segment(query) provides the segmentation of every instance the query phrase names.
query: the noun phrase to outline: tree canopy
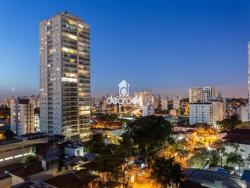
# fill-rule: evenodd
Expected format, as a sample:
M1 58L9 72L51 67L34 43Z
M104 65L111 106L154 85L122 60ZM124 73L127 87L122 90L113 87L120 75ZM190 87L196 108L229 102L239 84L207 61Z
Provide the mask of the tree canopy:
M130 139L130 143L138 149L140 153L145 155L148 156L153 153L159 148L166 144L169 139L170 139L170 135L172 127L171 124L162 117L152 116L145 116L147 117L142 117L128 124L124 133L123 136L124 139Z
M218 124L222 126L220 127L224 130L229 131L233 129L242 122L235 116L230 116L232 117L229 117L221 121L218 121Z
M164 187L168 186L177 185L180 183L181 183L181 176L182 178L181 171L181 165L175 162L176 161L172 158L168 159L161 157L155 159L153 165L152 164L152 169L151 176L160 184Z

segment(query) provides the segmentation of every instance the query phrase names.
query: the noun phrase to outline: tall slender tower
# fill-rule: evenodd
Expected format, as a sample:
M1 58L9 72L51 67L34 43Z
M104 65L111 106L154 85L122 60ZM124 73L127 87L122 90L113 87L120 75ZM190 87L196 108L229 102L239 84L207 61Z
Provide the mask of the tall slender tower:
M250 40L248 43L248 121L250 121Z
M89 131L90 121L90 53L89 30L89 25L83 22L81 19L66 12L63 12L47 20L42 21L40 24L40 130L51 135L64 135L67 139L74 140L86 140L89 138L90 130Z

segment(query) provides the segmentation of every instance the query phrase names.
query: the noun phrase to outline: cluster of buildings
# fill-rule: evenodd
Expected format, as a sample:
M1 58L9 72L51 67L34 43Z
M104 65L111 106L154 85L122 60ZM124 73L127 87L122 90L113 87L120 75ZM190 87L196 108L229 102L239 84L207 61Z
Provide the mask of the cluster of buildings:
M34 176L25 171L31 179L47 179L68 172L73 168L80 168L83 162L76 157L80 156L83 157L86 153L85 148L79 143L88 140L91 133L91 112L112 113L118 114L122 117L127 116L134 117L139 116L160 115L175 125L181 124L186 125L207 124L218 128L218 122L226 118L227 116L236 115L243 121L249 121L249 107L247 103L239 103L239 101L227 101L212 86L190 88L188 94L188 98L180 96L171 97L163 96L147 91L142 91L136 92L132 95L139 101L137 104L122 106L107 103L107 97L97 98L90 98L90 52L89 31L90 27L81 19L66 12L63 12L49 19L40 22L40 91L39 96L23 97L13 97L3 103L8 105L10 109L10 128L15 135L13 139L0 142L0 185L5 180L9 180L10 176L5 174L11 174L11 185L17 187L18 184L26 182L25 176L20 175L20 170L25 167L10 169L5 169L3 177L1 174L1 167L3 166L21 162L25 156L29 155L38 154L46 144L51 144L44 154L40 156L40 162L33 174L41 174ZM112 135L119 136L124 132L124 125L119 129L105 131L108 136ZM61 144L60 137L71 142L58 148L54 147L54 140ZM59 159L63 152L63 163L63 171L58 171L59 163ZM44 182L47 187L51 187L49 183Z
M224 102L222 97L217 93L214 87L208 86L209 87L204 87L190 88L189 91L189 124L193 125L199 123L203 123L215 126L216 127L217 126L217 122L223 120L225 117L225 112L224 114L225 108L225 102Z

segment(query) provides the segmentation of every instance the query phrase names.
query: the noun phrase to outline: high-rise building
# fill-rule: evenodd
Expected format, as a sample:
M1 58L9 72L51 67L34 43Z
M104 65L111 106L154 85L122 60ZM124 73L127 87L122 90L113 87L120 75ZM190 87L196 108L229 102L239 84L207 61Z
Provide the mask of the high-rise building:
M215 99L217 97L216 93L215 88L210 86L205 86L207 87L203 87L203 102L208 102Z
M166 98L162 98L161 101L161 109L164 110L168 110L168 99Z
M211 102L209 101L213 100L217 98L217 95L214 87L208 86L204 87L200 87L190 88L189 91L189 103L207 102Z
M248 43L248 109L249 107L248 112L248 122L250 119L250 40Z
M189 103L193 103L200 102L203 100L203 89L198 87L194 87L196 88L190 88L189 91Z
M173 109L179 110L180 106L180 97L178 96L176 97L174 97L173 100Z
M66 12L63 12L49 19L45 20L40 23L40 125L41 131L53 135L57 134L62 135L71 140L85 140L89 138L90 116L90 52L89 29L89 25L83 22L81 18L72 15Z
M19 98L12 98L10 102L11 116L11 130L17 135L23 135L36 132L38 128L36 124L36 119L35 110L37 106L37 99L34 97L21 97L23 98L17 97Z

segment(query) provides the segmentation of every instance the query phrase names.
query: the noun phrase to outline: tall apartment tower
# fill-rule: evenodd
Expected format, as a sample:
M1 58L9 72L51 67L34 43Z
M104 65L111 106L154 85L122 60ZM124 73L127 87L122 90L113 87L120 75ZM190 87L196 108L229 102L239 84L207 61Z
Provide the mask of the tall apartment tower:
M85 23L78 17L72 15L66 12L63 12L49 19L45 20L40 23L40 130L51 135L64 135L66 139L73 140L86 140L89 138L90 130L90 64L90 52L89 29L89 25Z

